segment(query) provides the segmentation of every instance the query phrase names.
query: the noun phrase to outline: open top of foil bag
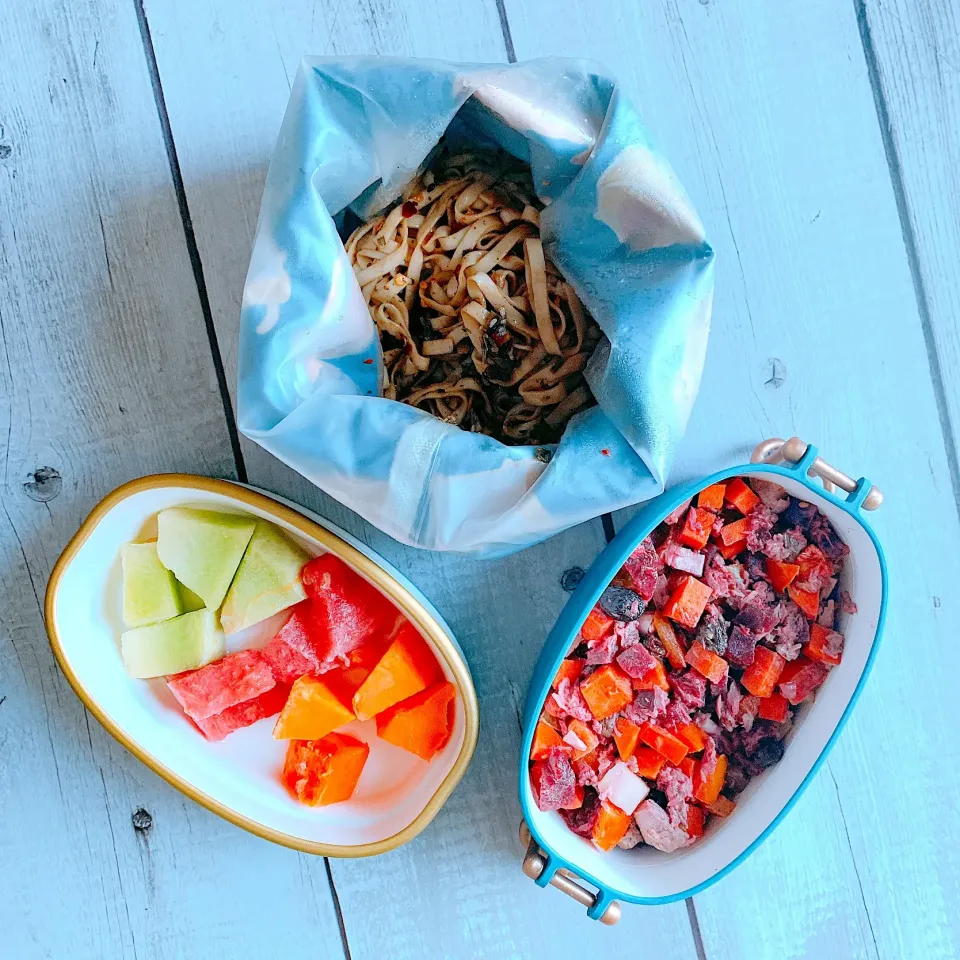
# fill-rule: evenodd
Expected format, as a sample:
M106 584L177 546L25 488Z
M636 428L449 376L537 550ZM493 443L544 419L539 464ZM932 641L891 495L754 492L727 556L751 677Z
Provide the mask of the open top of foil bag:
M548 59L508 65L464 65L436 61L362 57L304 59L296 79L269 170L243 298L240 345L239 424L241 431L328 493L398 540L418 547L484 556L505 555L602 514L660 494L699 387L709 331L713 286L713 254L693 206L667 163L656 151L639 116L608 75L586 60ZM381 353L376 331L334 222L346 208L366 219L397 198L444 135L457 145L498 146L530 164L535 188L546 207L539 217L544 248L597 321L604 335L584 374L598 404L573 416L559 443L548 447L507 446L492 437L466 431L409 405L379 397Z

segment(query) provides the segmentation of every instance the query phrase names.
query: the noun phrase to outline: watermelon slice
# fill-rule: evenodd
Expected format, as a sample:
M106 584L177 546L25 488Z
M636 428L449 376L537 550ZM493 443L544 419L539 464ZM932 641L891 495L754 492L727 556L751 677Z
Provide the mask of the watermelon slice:
M310 645L305 643L306 652L302 652L289 641L289 630L286 635L282 629L262 650L262 655L270 667L278 683L293 684L300 676L317 674L319 662Z
M218 741L238 729L246 727L280 712L289 694L289 686L278 684L269 690L252 699L231 706L219 713L204 719L194 721L206 738L211 741Z
M222 712L228 708L257 697L271 689L277 684L269 664L258 651L240 651L199 669L179 674L168 679L167 685L188 716L197 721L206 719Z

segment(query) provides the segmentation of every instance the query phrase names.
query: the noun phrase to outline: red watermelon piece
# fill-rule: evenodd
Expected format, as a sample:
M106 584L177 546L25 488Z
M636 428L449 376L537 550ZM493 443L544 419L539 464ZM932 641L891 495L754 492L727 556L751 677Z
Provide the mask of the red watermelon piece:
M229 707L217 714L194 722L209 741L218 741L240 728L246 727L280 712L286 701L291 688L285 684L278 684L256 697Z
M262 655L270 667L277 682L291 684L301 676L319 673L319 661L314 652L312 646L305 640L303 644L306 652L302 652L287 640L292 630L285 637L282 630L263 648Z
M275 687L276 681L270 666L258 651L242 651L224 657L220 660L195 670L180 673L167 680L168 687L189 717L198 722L222 713L226 709L258 697Z

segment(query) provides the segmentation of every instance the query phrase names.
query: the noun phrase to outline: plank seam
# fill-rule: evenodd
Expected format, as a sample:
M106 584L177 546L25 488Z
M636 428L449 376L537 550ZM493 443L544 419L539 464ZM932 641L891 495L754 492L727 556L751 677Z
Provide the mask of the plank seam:
M942 363L937 347L928 295L923 277L914 225L911 218L901 162L894 135L869 22L865 0L853 0L854 9L888 168L893 190L922 329L936 405L948 463L952 491L956 508L960 516L960 461L946 393Z
M170 172L175 192L189 258L199 299L231 445L238 480L244 484L248 479L225 371L212 315L212 311L201 260L163 90L154 46L143 0L133 0L136 14Z
M694 900L691 896L685 900L687 912L698 960L707 960L707 959Z
M331 895L340 933L345 960L352 960L352 958L345 923L339 898L332 873L330 861L328 857L324 857L323 860L328 882L329 890Z
M516 63L517 59L515 49L504 0L496 0L496 4L507 58L509 63Z

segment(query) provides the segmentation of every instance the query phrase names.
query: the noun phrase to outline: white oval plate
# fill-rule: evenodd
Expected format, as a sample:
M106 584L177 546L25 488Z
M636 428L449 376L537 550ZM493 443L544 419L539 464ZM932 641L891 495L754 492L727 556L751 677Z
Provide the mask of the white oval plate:
M361 544L314 515L309 518L297 508L229 481L175 474L141 478L116 489L96 507L59 558L46 589L45 616L51 646L69 682L83 703L117 740L177 789L227 820L262 837L310 853L346 857L373 855L390 850L414 837L430 822L464 773L475 749L479 727L476 696L467 666L452 633L426 599L396 571ZM155 535L155 514L173 505L195 506L251 515L275 523L314 555L333 551L385 594L424 635L457 691L455 727L450 742L429 763L376 737L375 721L353 722L342 729L370 745L370 754L353 797L349 801L315 809L293 801L278 779L287 744L271 737L275 718L268 718L214 743L206 741L182 712L162 680L140 681L127 676L118 649L122 628L119 550L122 543ZM263 646L283 621L282 614L229 639L228 649Z

